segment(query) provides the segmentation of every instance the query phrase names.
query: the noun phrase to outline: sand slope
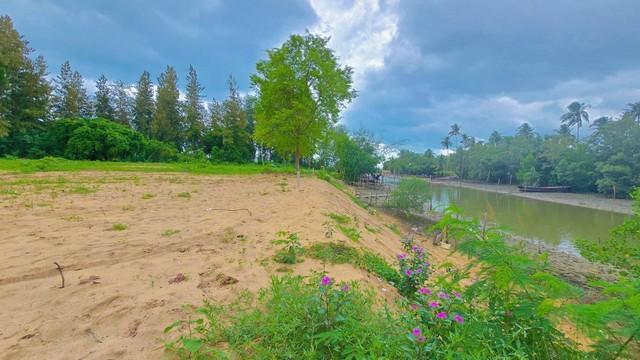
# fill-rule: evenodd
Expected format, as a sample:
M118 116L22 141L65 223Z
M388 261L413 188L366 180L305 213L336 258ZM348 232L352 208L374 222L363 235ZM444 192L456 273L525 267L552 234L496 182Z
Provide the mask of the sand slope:
M383 214L372 215L355 205L348 197L325 182L314 178L303 178L301 189L296 190L294 177L288 179L287 191L282 192L283 177L274 175L248 176L197 176L180 174L84 173L52 173L29 175L0 175L0 254L0 359L155 359L164 357L163 344L167 339L161 330L173 321L182 317L181 304L201 304L204 297L223 302L232 301L243 288L254 292L268 284L271 277L281 265L270 261L278 246L271 243L278 231L285 230L298 233L304 246L314 242L343 240L354 246L370 248L393 261L393 255L400 251L399 237L383 225L396 222ZM331 240L326 238L323 224L328 221L328 211L357 217L362 238L356 245L337 231ZM341 280L361 280L388 298L394 297L391 287L368 273L348 265L326 266L330 275ZM293 267L295 273L304 274L323 269L325 265L310 259ZM62 290L54 262L59 262L64 268L66 287ZM446 249L430 249L436 262L447 255ZM377 235L365 230L364 223L382 230ZM170 283L179 273L185 275L186 281ZM126 230L113 230L114 223L126 225ZM248 209L230 212L215 209ZM227 276L239 280L234 283Z

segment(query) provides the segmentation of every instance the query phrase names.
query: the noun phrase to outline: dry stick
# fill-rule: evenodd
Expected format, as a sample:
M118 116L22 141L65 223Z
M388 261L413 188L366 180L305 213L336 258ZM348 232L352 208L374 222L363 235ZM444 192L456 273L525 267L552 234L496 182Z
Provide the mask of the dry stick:
M62 286L61 284L60 288L64 288L65 286L65 279L62 270L63 268L56 262L53 263L57 266L57 270L59 271L62 281Z
M251 217L252 215L252 214L250 210L245 208L237 209L233 209L215 208L211 208L207 210L214 211L246 211L248 212Z

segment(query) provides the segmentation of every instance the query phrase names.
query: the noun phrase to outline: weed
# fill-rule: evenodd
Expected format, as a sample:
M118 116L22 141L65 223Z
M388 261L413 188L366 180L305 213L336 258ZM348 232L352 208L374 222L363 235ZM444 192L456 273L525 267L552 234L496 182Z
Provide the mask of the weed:
M328 243L316 243L309 247L306 252L306 255L310 257L327 263L336 264L355 263L359 256L358 250L341 242L330 242Z
M72 193L79 194L86 194L93 193L97 191L95 188L89 188L82 186L77 186L71 190Z
M126 225L121 223L117 223L112 225L111 230L118 231L122 231L127 229L129 227Z
M346 237L355 242L359 241L361 236L361 232L356 229L355 228L341 225L337 225L338 230L343 233Z
M280 187L281 192L285 192L289 190L287 189L288 185L288 182L286 178L283 178L281 182L277 183L278 187L279 185Z
M170 237L181 232L180 230L166 230L160 234L162 235L160 236L166 237Z
M375 228L375 227L368 225L370 224L365 223L364 226L366 230L373 234L376 234L380 232L381 230L379 228Z
M385 226L391 230L394 233L399 236L403 235L399 227L395 224L385 224Z
M62 219L66 221L81 221L82 218L78 215L70 215L72 216L63 217Z
M0 195L17 196L21 195L20 194L20 193L12 189L0 189Z
M333 223L329 221L325 222L323 224L324 233L326 238L332 238L333 236L334 231L335 231Z
M155 194L149 193L144 193L142 196L143 201L144 200L147 200L155 197Z
M347 215L344 215L331 212L326 215L337 223L341 225L348 224L351 222L351 218Z
M278 238L271 242L275 244L284 245L283 248L277 251L274 257L274 261L285 264L294 264L301 261L298 256L304 254L304 248L301 246L298 235L295 233L291 233L287 231L281 231L276 234Z
M369 272L377 275L388 282L394 284L398 284L400 279L400 275L384 258L377 254L369 250L364 250L359 258L358 257L357 265L363 269Z
M190 199L191 197L191 196L190 192L180 192L177 196L181 198Z

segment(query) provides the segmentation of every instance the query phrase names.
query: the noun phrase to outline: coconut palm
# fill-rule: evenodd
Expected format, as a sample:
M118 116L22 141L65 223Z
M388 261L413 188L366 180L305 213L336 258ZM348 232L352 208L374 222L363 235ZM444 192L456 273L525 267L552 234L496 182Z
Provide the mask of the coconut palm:
M445 149L446 150L445 153L448 154L448 151L451 145L451 140L449 136L445 136L441 142L441 144Z
M640 126L640 102L634 102L636 103L632 103L628 104L629 108L625 111L625 114L631 116Z
M576 140L579 141L579 134L580 128L583 124L583 121L589 123L589 115L586 109L591 105L575 101L567 106L567 112L561 116L561 122L568 125L570 127L576 126Z

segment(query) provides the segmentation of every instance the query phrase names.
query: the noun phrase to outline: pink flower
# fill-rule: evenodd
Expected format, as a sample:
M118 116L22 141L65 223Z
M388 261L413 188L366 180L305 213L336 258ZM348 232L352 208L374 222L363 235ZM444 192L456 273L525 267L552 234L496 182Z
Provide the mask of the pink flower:
M411 269L406 269L405 271L405 275L409 277L411 277L413 273Z
M398 254L397 257L398 260L402 260L401 261L406 259L407 255L405 254Z
M458 324L462 324L464 323L464 319L461 315L457 314L455 314L454 318L454 322L455 320Z
M436 314L436 317L440 319L446 319L447 317L447 313L445 312L440 312Z
M417 268L415 272L418 274L422 273L423 270L422 267L418 267L420 268Z
M418 342L423 342L427 339L422 335L420 327L419 329L417 326L416 328L412 329L411 334L415 337Z
M424 265L425 263L425 267L429 267L430 265L431 264L427 261L425 261Z
M326 276L323 276L321 280L321 285L326 286L330 285L332 281L330 277Z
M459 292L455 291L452 292L452 293L456 298L461 299L461 294Z
M410 306L413 311L417 311L418 307L418 305L416 304L411 304Z
M350 290L350 286L348 284L344 284L341 289L344 292L348 292Z
M436 308L439 307L439 303L435 301L432 302L428 305L432 308Z
M418 290L418 292L421 294L426 295L430 295L432 294L431 290L430 290L427 288L423 287Z
M443 292L439 292L438 294L438 298L439 297L443 299L448 299L450 298L449 295Z

